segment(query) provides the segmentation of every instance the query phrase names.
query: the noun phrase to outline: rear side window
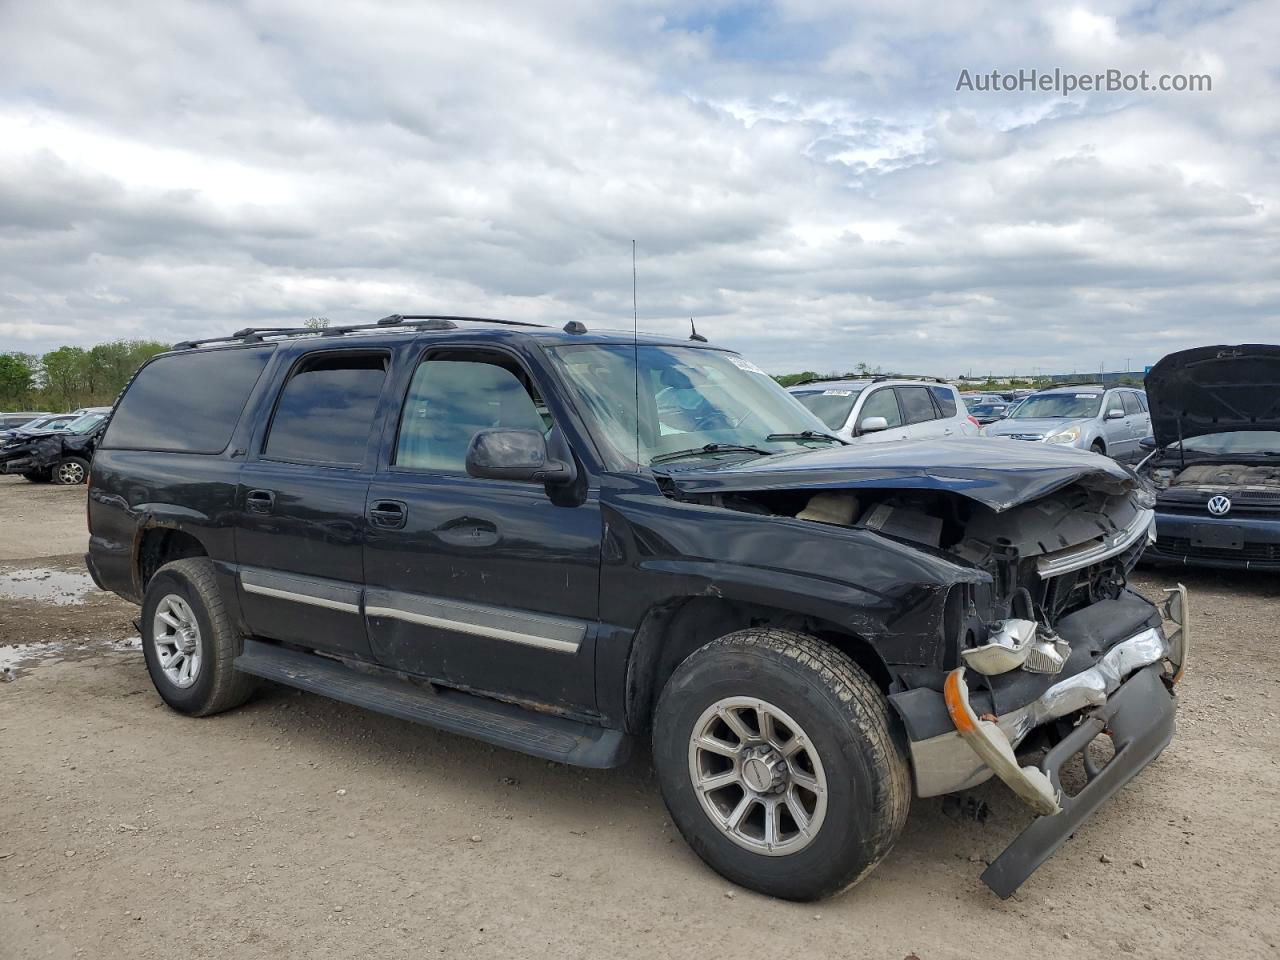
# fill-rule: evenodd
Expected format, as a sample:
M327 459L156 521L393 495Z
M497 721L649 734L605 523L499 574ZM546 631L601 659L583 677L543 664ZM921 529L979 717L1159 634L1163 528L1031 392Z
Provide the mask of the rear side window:
M221 350L161 356L142 368L119 402L102 443L104 448L154 450L191 453L214 454L224 451L249 396L267 363L275 347Z
M263 453L269 459L346 466L359 466L364 460L388 363L385 353L337 354L326 352L306 358L288 379L278 401Z
M929 390L922 386L896 387L906 424L914 424L936 419L937 414L929 395Z
M943 418L950 418L957 415L957 407L952 390L947 387L939 385L929 388L941 412Z

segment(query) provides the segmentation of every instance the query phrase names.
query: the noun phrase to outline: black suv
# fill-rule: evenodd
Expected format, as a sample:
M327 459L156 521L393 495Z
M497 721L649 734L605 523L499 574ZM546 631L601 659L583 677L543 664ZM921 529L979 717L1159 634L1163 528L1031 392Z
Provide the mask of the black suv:
M672 819L703 860L737 883L784 898L815 899L850 887L890 851L913 798L958 791L998 775L1039 815L983 876L1006 897L1106 798L1159 754L1174 732L1173 686L1185 665L1184 591L1173 590L1162 612L1125 587L1126 574L1151 535L1151 495L1128 468L1086 452L1007 444L975 439L846 446L770 378L739 355L707 344L486 321L396 315L370 325L314 330L250 329L220 340L181 345L144 366L118 402L91 467L89 568L98 584L140 604L145 661L160 696L177 711L204 716L242 704L260 677L564 763L607 768L623 762L634 740L647 737ZM1071 797L1060 789L1059 769L1083 752L1090 782ZM1100 735L1115 740L1115 758L1100 769L1085 750ZM1047 749L1039 767L1021 766L1013 750Z

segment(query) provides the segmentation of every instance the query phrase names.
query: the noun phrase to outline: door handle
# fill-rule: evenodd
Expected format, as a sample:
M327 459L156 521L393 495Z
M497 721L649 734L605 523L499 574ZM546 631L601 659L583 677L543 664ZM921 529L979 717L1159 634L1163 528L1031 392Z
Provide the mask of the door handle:
M407 507L403 502L394 500L379 500L371 503L368 513L369 518L372 524L379 527L391 529L404 528L407 518Z
M247 493L245 505L248 511L263 514L270 513L274 505L275 496L272 491L264 490L252 490Z

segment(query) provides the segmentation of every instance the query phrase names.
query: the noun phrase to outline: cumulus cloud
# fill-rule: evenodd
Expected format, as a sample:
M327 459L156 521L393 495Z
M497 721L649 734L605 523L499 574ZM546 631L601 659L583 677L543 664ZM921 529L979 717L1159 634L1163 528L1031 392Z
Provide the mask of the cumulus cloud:
M682 334L691 315L713 340L746 351L774 372L870 365L933 372L1097 369L1154 362L1165 351L1210 340L1275 340L1280 326L1275 170L1280 120L1270 4L1127 3L1042 10L970 0L947 4L875 0L845 11L815 0L731 3L359 3L134 1L100 6L53 1L0 5L0 351L142 336L173 340L321 315L350 322L396 311L470 313L556 323L630 325L630 240L638 242L642 326ZM1054 69L1212 73L1211 93L957 92L959 71Z

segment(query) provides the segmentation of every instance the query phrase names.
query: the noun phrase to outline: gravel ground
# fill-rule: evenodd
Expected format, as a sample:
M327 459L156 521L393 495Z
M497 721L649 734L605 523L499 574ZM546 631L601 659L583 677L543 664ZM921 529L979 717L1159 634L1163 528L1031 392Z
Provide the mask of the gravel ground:
M0 685L0 957L420 957L424 955L517 958L786 956L858 958L1061 958L1091 956L1275 957L1280 939L1280 627L1280 578L1183 571L1197 625L1195 660L1182 688L1178 737L1163 756L1105 807L1009 901L1000 902L977 881L982 868L1030 818L1002 786L988 783L957 803L918 799L895 853L854 892L819 905L789 905L734 888L705 868L674 834L645 755L616 771L584 771L533 759L280 688L268 688L239 711L198 721L172 713L155 696L133 638L135 609L77 579L83 545L84 488L49 488L0 477L0 666L11 666L13 681ZM1153 597L1171 577L1146 571L1136 585Z

